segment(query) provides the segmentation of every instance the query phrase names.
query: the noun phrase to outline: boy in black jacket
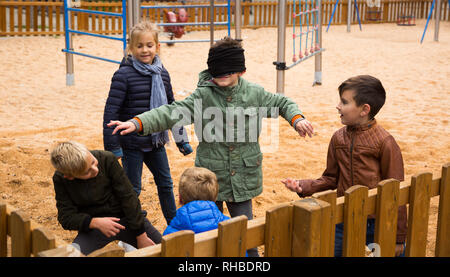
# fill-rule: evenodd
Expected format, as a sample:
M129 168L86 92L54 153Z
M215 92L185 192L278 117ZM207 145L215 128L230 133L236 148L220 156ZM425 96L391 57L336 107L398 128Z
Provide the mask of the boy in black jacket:
M83 145L76 142L64 142L57 145L51 152L51 162L56 170L53 177L55 192L56 204L58 211L58 220L65 230L78 230L78 236L72 241L80 246L80 251L86 255L105 246L110 242L116 240L123 241L137 248L145 247L161 242L161 235L145 217L146 212L141 210L140 202L136 195L131 184L124 171L113 154L106 151L90 151Z

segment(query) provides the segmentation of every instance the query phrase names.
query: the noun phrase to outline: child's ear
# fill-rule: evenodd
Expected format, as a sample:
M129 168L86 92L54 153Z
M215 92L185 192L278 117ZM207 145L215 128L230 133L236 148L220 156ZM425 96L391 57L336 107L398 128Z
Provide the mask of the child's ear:
M362 117L368 116L370 112L371 108L369 104L365 103L367 104L363 104L362 108L361 113L360 113Z
M183 201L182 200L181 195L179 195L179 201L180 205L183 205Z
M243 75L245 75L243 74L247 72L244 70L245 71L239 72L238 76L241 77Z

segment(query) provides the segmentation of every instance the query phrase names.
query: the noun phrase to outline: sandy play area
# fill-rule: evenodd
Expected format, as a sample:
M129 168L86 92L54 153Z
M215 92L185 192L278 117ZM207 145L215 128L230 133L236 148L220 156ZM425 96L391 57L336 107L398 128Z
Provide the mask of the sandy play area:
M306 139L300 138L284 119L279 119L279 146L264 154L263 168L264 176L264 192L253 200L255 217L262 217L267 209L277 204L299 199L297 195L288 191L280 181L284 177L305 178L317 178L324 171L329 140L335 130L342 126L335 107L338 101L337 87L345 78L360 74L370 74L380 78L387 92L387 101L377 117L379 123L394 135L402 151L405 165L406 182L410 182L411 176L421 172L431 172L434 177L440 177L442 165L450 161L450 22L441 22L439 43L433 41L434 24L430 24L424 43L418 43L426 21L417 21L417 26L403 27L392 24L363 25L363 32L353 25L351 34L346 32L346 26L331 26L329 32L323 34L323 86L312 87L315 61L308 60L286 72L286 95L296 101L315 129L315 136ZM23 210L35 221L49 229L61 239L71 242L77 232L64 231L58 223L52 180L53 170L49 161L49 151L57 141L74 140L84 143L91 149L103 149L102 132L103 109L108 94L111 78L118 65L77 56L75 58L75 86L67 87L65 81L65 55L60 51L64 46L64 37L15 37L0 39L0 123L0 200ZM162 45L162 59L171 76L176 99L182 99L196 88L198 72L205 68L209 43L179 44L172 47ZM263 86L274 93L276 84L275 67L271 64L276 58L276 28L244 29L243 34L247 71L244 77ZM150 221L163 233L166 226L161 212L154 182L148 170L144 168L142 193L140 199ZM75 50L112 59L120 60L122 54L120 42L96 38L74 37ZM193 166L195 154L183 157L173 142L167 149L175 186L175 195L178 200L178 181L184 168ZM427 255L434 256L434 241L437 217L438 197L431 200L431 212ZM185 39L209 38L209 32L197 32L186 34ZM287 40L286 58L290 61L292 54L292 42ZM288 28L286 37L291 37L292 29ZM216 37L224 36L225 32L216 32Z

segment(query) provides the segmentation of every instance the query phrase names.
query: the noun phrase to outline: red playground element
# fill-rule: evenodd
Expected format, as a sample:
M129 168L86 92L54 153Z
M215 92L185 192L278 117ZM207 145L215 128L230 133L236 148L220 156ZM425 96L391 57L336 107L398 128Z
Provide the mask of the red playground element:
M403 15L399 16L397 21L397 25L402 26L415 26L415 16L413 15Z
M188 21L188 16L187 12L184 8L180 8L177 13L164 9L163 11L165 15L165 22L168 23L184 23ZM171 38L172 40L173 36L176 38L181 38L184 33L185 35L184 26L165 26L163 31L171 33Z

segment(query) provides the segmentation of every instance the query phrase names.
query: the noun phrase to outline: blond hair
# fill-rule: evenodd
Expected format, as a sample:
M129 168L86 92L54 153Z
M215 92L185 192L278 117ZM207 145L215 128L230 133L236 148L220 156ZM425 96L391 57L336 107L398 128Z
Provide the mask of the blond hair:
M180 180L179 189L179 195L184 205L192 201L197 200L201 200L216 201L218 193L219 187L216 175L211 171L205 168L199 167L193 167L185 170L181 176Z
M132 53L131 49L135 47L139 38L142 33L149 32L151 33L155 41L156 45L158 45L159 41L158 36L160 31L156 24L152 23L148 21L142 21L131 28L129 36L129 39L126 50L127 54L131 55ZM157 53L160 54L159 51L159 47L157 47Z
M51 162L55 169L60 172L67 176L73 177L83 175L87 167L86 158L89 152L89 150L84 145L77 142L71 141L62 142L55 146L51 153Z

